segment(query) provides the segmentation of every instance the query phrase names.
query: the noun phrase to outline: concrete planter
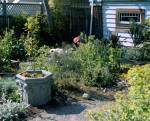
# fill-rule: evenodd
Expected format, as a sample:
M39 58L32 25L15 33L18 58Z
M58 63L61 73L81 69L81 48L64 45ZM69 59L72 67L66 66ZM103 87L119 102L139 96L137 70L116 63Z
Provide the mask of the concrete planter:
M42 70L38 71L25 71L31 73L37 72L35 73L41 73L45 76L44 77L36 78L29 78L22 76L22 73L16 75L16 76L18 79L16 82L18 86L21 90L22 91L22 95L23 101L27 103L32 105L33 106L39 106L47 104L50 100L51 98L51 94L52 78L52 73Z

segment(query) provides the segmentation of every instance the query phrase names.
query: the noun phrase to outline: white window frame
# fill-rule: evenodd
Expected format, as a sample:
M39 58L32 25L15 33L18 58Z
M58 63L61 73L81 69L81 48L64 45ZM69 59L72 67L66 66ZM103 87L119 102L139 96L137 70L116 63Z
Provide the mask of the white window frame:
M117 26L128 26L130 23L130 21L122 21L120 20L124 17L123 15L121 19L121 14L129 14L129 17L132 17L130 18L134 17L134 16L130 16L130 14L133 15L134 15L134 13L136 18L136 13L137 15L138 13L140 18L137 19L141 20L135 23L139 23L139 24L143 22L144 21L145 11L146 10L140 9L117 9L117 15L116 20L117 18L116 22L117 20ZM125 17L128 17L128 16L125 15Z

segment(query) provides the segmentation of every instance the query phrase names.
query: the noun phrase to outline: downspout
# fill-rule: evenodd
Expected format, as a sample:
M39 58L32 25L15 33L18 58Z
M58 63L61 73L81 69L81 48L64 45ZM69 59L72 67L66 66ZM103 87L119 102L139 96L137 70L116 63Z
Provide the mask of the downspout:
M90 25L90 31L89 35L93 34L92 33L93 25L93 12L94 4L94 0L92 0L91 3L91 12Z

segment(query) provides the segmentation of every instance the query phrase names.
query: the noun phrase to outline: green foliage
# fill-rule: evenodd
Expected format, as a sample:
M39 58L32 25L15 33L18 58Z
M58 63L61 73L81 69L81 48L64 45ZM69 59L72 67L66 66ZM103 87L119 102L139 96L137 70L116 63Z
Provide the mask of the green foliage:
M27 21L27 19L28 15L24 13L25 14L22 14L14 16L11 17L12 21L10 28L15 30L14 31L16 37L19 38L21 34L25 32L25 27L24 26Z
M39 69L48 70L48 66L50 65L47 65L48 63L49 52L50 48L47 46L45 45L41 47L40 48L37 52L36 57L37 55L36 60L36 68Z
M4 33L4 35L0 37L0 68L3 70L7 70L5 69L10 68L10 61L14 59L15 60L19 60L17 59L21 60L25 59L26 52L24 46L24 38L22 37L19 39L16 38L14 34L14 31L12 30L6 30Z
M11 57L12 60L25 60L26 58L26 51L24 45L25 39L24 35L21 35L19 39L15 38L14 34L13 37L11 41L12 41L12 46L9 48L12 48Z
M15 82L15 78L11 77L2 77L4 78L0 77L0 97L1 99L4 93L6 96L5 98L9 100L15 101L16 102L20 102L20 94L18 90L17 89Z
M149 54L150 50L150 42L145 42L140 46L142 47L125 47L121 50L123 50L123 54L122 59L124 62L131 61L149 61L150 59L150 52Z
M112 33L109 38L109 40L112 42L110 43L113 48L115 48L119 46L119 40L120 36L117 35Z
M25 23L25 27L29 35L33 37L34 38L39 39L40 29L41 29L40 26L41 28L40 23L40 16L36 15L37 16L31 16L27 18L27 22Z
M51 45L50 38L51 40L50 32L50 28L49 30L48 25L47 16L40 14L39 16L39 14L34 16L30 16L27 18L27 22L23 25L25 26L25 30L29 36L35 39L36 39L36 40L38 44L37 46L50 45Z
M13 43L12 44L13 40L13 31L10 32L6 31L4 35L4 37L1 37L0 42L0 68L2 69L6 66L10 66L11 55L12 51L12 47Z
M130 32L135 46L142 43L150 40L150 33L149 29L150 31L149 19L149 17L145 23L143 23L139 24L135 22L132 22L130 25Z
M150 42L145 42L144 41L143 46L141 50L143 56L143 60L150 60Z
M37 47L38 43L37 40L28 34L24 44L24 46L28 56L29 56L29 58L31 61L32 66L32 70L35 70L35 62L34 64L37 49L38 45Z
M41 49L43 49L48 53L42 54L36 59L38 64L38 68L45 69L54 73L54 77L60 85L66 87L74 84L77 82L81 82L87 85L104 86L108 86L113 84L114 83L114 79L116 75L114 72L119 72L120 68L120 62L121 50L118 48L113 48L108 45L106 45L101 41L97 40L94 36L90 36L88 37L85 35L83 35L84 39L87 42L84 44L80 44L79 47L73 50L69 49L68 50L64 50L64 54L60 55L55 54L53 55L48 56L49 49L44 47Z
M49 5L51 10L52 22L53 24L51 29L50 27L50 33L52 40L51 38L51 42L56 43L54 44L59 44L63 42L63 41L67 41L69 40L68 36L69 38L69 16L65 15L66 11L68 10L65 5L65 3L69 3L67 1L63 0L59 1L61 0L49 0Z
M96 112L89 112L89 114L93 121L150 121L150 116L149 118L150 112L150 64L146 64L148 65L141 66L137 66L129 70L128 74L129 82L130 86L127 94L121 93L116 95L116 104L110 108L108 108L104 111Z
M6 102L2 105L0 105L0 120L3 121L17 121L24 120L26 118L27 110L28 105L24 103L17 103L9 101Z
M81 73L80 81L81 79L84 83L92 85L97 85L97 84L101 86L111 85L113 81L113 76L115 76L111 73L113 69L114 70L117 70L117 68L119 64L117 59L118 57L117 53L115 53L115 49L110 47L108 46L110 45L105 45L100 41L92 37L90 37L85 41L89 41L85 44L81 44L72 54L72 58L80 63L79 67L76 68L77 71L80 67L80 75ZM95 41L94 43L94 39ZM119 53L119 50L118 51Z
M144 42L144 33L145 25L143 24L137 24L136 22L132 22L130 26L130 32L132 36L134 44L135 44L135 46Z
M123 60L124 62L131 61L131 60L134 61L138 61L142 60L143 56L142 55L143 51L141 51L141 48L135 47L126 47L128 48L124 47L123 50L124 54L123 55Z

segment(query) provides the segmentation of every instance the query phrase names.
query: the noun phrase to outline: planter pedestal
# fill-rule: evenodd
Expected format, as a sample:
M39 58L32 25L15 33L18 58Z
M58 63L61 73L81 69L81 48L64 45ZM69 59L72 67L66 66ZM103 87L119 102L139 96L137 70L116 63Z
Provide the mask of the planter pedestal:
M18 86L21 90L22 91L22 95L23 101L27 103L32 105L33 106L39 106L47 104L50 101L51 97L51 87L53 82L52 77L52 73L42 70L40 71L25 71L28 72L32 73L35 72L39 72L43 74L44 76L45 77L35 78L28 78L21 75L22 73L16 75L16 76L18 79L16 82Z

